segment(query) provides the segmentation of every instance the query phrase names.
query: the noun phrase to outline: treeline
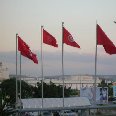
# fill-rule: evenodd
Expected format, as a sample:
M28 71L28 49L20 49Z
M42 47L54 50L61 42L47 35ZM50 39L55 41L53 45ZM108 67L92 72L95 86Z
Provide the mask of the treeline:
M11 104L14 104L16 99L16 79L14 78L10 79L8 79L3 81L0 85L1 91L2 100L6 100L6 98L8 98L7 101L8 102ZM22 99L27 98L41 98L42 96L42 84L41 82L37 82L37 86L33 87L35 86L30 85L24 81L22 79L21 84L21 97ZM52 82L48 83L50 84L44 83L43 84L43 97L46 98L61 98L63 95L62 96L63 89L62 85L57 85ZM78 93L78 92L72 89L70 88L72 87L68 87L64 86L64 92L64 96L67 97L74 95L77 95ZM18 81L18 94L19 92L18 96L20 96L20 82L18 79L17 83Z

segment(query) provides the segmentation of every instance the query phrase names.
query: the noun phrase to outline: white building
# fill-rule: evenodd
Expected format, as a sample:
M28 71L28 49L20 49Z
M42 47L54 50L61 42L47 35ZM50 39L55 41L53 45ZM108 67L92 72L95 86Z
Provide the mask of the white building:
M95 81L93 76L91 75L65 75L64 78L65 78L64 81L65 86L73 88L80 89L82 87L84 87L89 86L87 87L93 86ZM62 85L63 83L62 76L60 75L58 76L44 76L44 82L47 83L53 82L54 83L57 85ZM35 86L37 85L37 82L41 82L42 78L40 77L30 77L23 75L21 75L21 80L23 80L29 84ZM96 84L99 85L97 84L101 83L101 81L97 76ZM10 75L10 78L15 77L16 77L16 75ZM20 80L20 75L18 75L17 74L17 79Z
M8 69L5 65L4 66L2 62L0 62L0 82L2 80L9 79L9 73Z

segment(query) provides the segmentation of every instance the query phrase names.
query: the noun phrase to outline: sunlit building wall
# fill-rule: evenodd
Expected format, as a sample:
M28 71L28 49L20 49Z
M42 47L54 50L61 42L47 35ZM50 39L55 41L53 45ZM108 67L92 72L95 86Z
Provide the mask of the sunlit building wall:
M0 82L2 80L9 79L9 72L7 67L1 62L0 63Z

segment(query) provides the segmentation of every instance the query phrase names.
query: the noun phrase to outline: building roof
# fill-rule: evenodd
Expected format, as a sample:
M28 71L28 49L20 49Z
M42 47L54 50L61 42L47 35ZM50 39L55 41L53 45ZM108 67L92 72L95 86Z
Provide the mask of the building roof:
M91 105L89 99L85 97L70 97L68 98L64 98L64 107L68 107L81 106L87 106ZM40 98L33 98L29 99L21 99L21 101L24 109L25 108L42 108L42 99ZM43 101L43 107L46 108L62 107L63 105L63 98L44 98Z

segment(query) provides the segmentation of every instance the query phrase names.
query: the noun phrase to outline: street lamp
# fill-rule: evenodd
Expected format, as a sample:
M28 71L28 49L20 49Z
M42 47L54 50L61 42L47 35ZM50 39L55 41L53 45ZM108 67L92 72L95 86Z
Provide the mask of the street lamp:
M0 108L2 105L2 89L0 87Z

